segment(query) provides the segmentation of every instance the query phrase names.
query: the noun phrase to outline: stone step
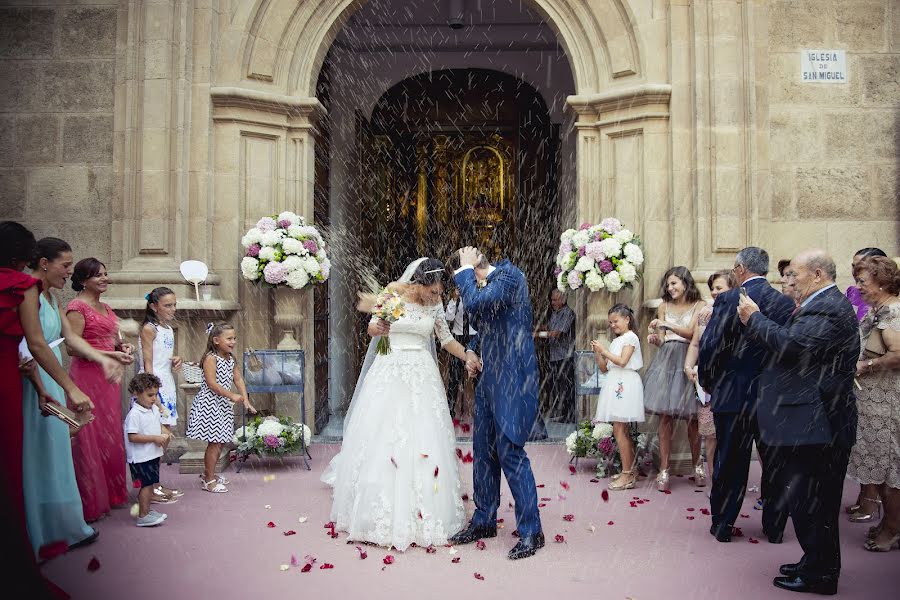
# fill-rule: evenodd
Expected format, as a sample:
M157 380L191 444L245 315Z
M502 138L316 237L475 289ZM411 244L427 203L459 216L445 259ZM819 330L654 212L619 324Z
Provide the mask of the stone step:
M204 451L193 451L182 454L179 460L179 474L201 474L204 470ZM221 473L229 463L228 458L228 453L227 449L223 449L223 451L219 458L217 465L217 472Z

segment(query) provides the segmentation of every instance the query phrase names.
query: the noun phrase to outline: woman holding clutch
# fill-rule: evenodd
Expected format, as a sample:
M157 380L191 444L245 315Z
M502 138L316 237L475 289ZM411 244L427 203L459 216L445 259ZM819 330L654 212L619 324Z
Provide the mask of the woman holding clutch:
M82 505L73 465L69 426L60 419L48 415L43 408L48 401L65 406L65 395L62 388L41 368L38 375L41 390L29 381L25 383L23 397L24 423L24 490L27 526L33 549L39 558L48 558L57 552L53 548L64 542L63 550L88 544L96 540L99 533L85 523ZM34 274L41 282L42 292L39 297L39 316L44 338L49 345L63 336L70 354L87 357L101 364L109 363L110 368L115 369L116 361L102 355L72 331L67 320L62 318L59 305L51 290L62 289L68 277L72 274L73 262L71 247L61 239L48 237L38 241L35 259L30 266ZM59 346L51 348L57 361L62 361Z

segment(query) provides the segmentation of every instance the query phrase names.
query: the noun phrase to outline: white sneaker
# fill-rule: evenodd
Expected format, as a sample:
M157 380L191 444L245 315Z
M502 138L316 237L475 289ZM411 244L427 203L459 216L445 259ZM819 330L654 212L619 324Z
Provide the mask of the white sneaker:
M167 518L167 514L165 513L161 513L151 509L148 513L149 514L157 515L161 517L164 522Z
M156 526L162 524L165 520L165 516L159 513L152 511L146 515L137 519L136 525L139 527L151 527Z

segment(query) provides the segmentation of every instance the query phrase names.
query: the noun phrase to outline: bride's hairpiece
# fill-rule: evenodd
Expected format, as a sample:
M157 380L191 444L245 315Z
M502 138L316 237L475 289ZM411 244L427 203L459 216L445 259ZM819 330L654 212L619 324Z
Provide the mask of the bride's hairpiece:
M444 269L442 268L437 268L439 269L435 269L429 270L424 272L424 274L429 274L436 273L444 271Z

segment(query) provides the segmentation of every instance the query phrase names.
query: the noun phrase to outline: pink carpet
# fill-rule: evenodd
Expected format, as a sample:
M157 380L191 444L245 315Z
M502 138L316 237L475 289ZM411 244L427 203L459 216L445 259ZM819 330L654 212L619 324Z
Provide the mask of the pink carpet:
M163 468L163 481L186 490L186 495L175 505L153 505L170 516L162 527L138 529L124 508L96 525L102 533L96 544L54 559L44 566L44 573L78 599L178 600L183 599L346 598L350 599L405 598L564 598L657 599L790 598L793 594L772 588L779 564L799 560L801 553L790 524L783 545L771 545L762 538L759 512L751 510L757 494L749 494L740 523L745 537L719 544L708 534L709 520L700 510L708 507L706 488L700 494L687 478L673 478L672 494L658 493L647 478L634 490L609 494L608 503L600 498L607 482L591 483L593 461L583 461L577 473L571 475L562 445L529 445L541 497L551 498L541 512L548 545L534 557L512 563L505 558L513 543L514 518L505 487L500 516L505 522L498 538L487 540L484 551L472 545L459 547L454 555L444 546L431 555L418 548L402 554L368 546L365 561L343 536L331 540L323 526L329 518L330 494L318 476L338 448L334 445L313 445L311 473L295 457L283 463L250 459L242 473L225 472L232 481L230 494L211 494L199 490L197 475L178 475L176 466ZM867 526L841 522L843 565L839 597L849 599L894 597L900 583L899 552L871 553L861 548ZM308 573L295 566L284 572L278 569L295 555L302 564L309 553L318 560ZM855 499L855 486L848 480L844 492L845 504ZM471 491L471 463L460 466ZM95 556L100 568L89 573L88 565ZM753 464L752 485L758 484L758 466ZM388 553L395 557L392 565L382 563ZM324 562L334 565L334 569L319 569ZM555 535L565 536L562 543L554 542Z

